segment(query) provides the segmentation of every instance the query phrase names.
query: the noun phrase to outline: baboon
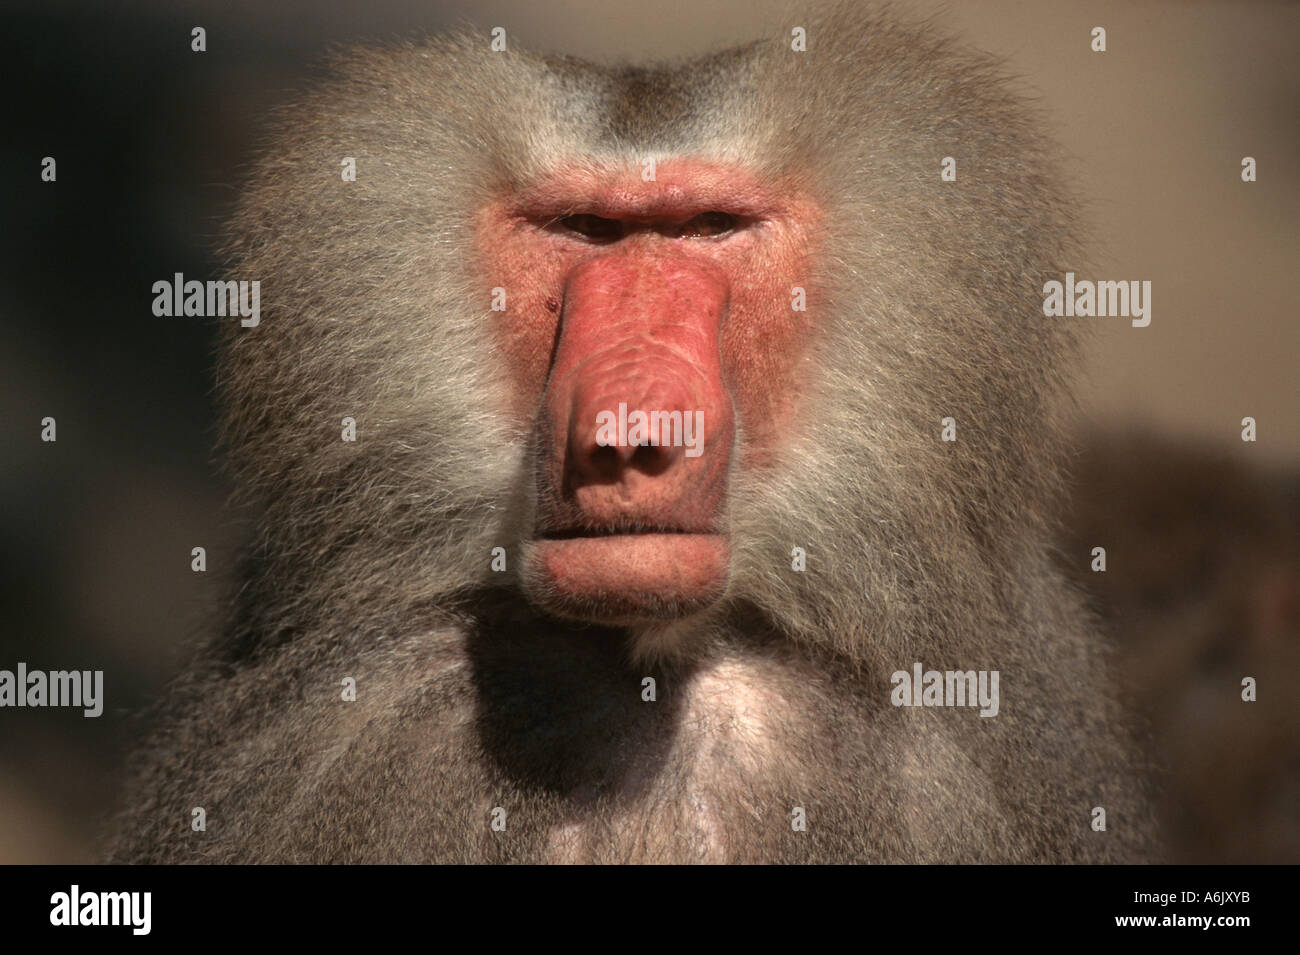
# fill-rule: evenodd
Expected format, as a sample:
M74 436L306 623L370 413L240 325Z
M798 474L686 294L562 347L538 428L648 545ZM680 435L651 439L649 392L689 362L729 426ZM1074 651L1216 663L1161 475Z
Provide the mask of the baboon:
M1051 562L1049 511L1060 490L1060 403L1077 347L1074 323L1042 317L1042 286L1076 255L1072 200L1034 117L990 61L920 26L852 5L785 26L784 33L688 62L635 67L493 49L486 31L342 54L330 80L283 112L232 223L231 276L262 281L261 324L229 331L219 362L225 442L236 486L256 520L230 622L173 689L160 728L145 747L111 858L132 861L1069 862L1144 858L1153 839L1140 777L1093 624ZM894 674L916 667L1000 674L997 715L966 706L902 706Z

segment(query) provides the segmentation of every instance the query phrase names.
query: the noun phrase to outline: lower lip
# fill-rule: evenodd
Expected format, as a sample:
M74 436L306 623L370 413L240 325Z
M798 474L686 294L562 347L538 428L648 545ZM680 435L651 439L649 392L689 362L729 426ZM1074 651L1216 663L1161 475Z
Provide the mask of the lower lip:
M642 533L538 540L537 565L551 594L558 600L592 608L606 607L611 617L674 616L705 606L720 597L726 583L730 557L727 537L717 534L670 533Z

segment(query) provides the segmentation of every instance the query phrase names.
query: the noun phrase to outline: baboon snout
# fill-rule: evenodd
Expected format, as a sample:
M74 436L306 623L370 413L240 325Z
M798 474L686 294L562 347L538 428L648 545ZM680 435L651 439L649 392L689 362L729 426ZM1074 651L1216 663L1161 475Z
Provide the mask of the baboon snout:
M669 603L716 595L725 579L727 554L721 528L734 430L732 403L723 379L719 343L730 291L725 275L713 264L686 256L638 251L601 256L575 268L566 283L557 344L540 417L538 538L550 542L548 569L579 591L605 594L649 589ZM679 567L690 561L700 573L686 582Z

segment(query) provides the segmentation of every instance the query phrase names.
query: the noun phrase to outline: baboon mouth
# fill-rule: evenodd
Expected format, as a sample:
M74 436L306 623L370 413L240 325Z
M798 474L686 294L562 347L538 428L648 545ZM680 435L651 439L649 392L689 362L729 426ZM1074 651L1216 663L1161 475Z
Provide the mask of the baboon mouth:
M638 528L579 528L558 532L565 536L538 539L528 558L530 566L525 572L534 602L559 617L611 625L622 625L678 619L710 606L722 596L729 575L730 545L724 534L691 532L677 528L642 526Z
M600 528L582 527L543 531L538 534L539 539L556 541L625 536L681 535L709 535L717 532L706 529L695 529L655 526L616 526Z

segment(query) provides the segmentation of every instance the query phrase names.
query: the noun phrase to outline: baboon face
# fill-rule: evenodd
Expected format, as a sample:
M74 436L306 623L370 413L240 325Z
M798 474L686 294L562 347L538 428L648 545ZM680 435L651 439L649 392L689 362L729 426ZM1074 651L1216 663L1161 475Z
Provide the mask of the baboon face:
M815 330L815 313L793 303L807 283L810 235L817 216L816 202L792 189L758 185L742 167L669 158L652 170L626 161L572 164L575 171L558 171L522 192L501 196L480 215L478 239L492 275L510 276L511 307L496 340L510 368L514 401L533 429L535 523L526 529L524 583L534 603L562 616L615 624L670 619L701 610L722 595L729 572L728 482L739 439L759 453L777 442L803 345Z
M265 509L258 555L288 580L316 554L314 589L328 573L338 603L405 608L410 619L521 597L513 611L623 629L637 657L683 656L754 616L787 640L885 659L942 616L944 627L997 615L987 571L1023 560L1019 539L1034 532L1059 445L1052 404L1073 346L1074 326L1042 321L1041 281L1072 248L1070 212L1046 144L986 63L929 36L844 7L806 54L777 38L665 67L608 66L491 47L470 35L345 55L329 85L305 97L246 191L228 249L241 274L266 275L258 329L231 329L223 357L224 432L239 486ZM355 159L356 179L336 182L339 156ZM339 440L341 417L356 421L355 441ZM946 156L960 162L956 181L941 178ZM959 437L940 440L947 420Z

